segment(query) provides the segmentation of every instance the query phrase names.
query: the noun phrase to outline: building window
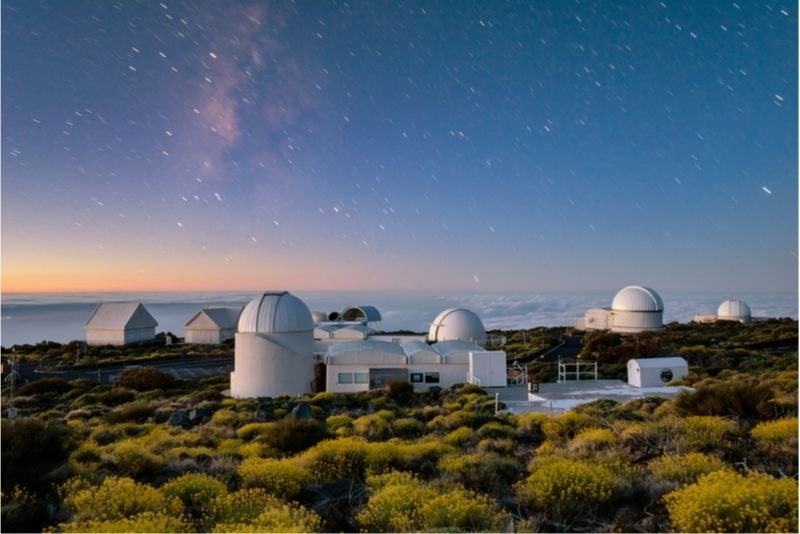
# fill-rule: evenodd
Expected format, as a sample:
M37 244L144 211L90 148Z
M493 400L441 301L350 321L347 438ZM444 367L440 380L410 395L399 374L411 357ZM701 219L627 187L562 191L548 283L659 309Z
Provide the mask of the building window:
M439 373L437 372L428 372L430 373L425 373L425 383L431 383L438 384L440 380L439 379Z
M351 373L338 373L338 383L341 384L352 384L353 382L353 374Z
M357 372L355 373L354 374L354 383L359 384L368 384L369 382L369 373Z
M410 382L413 383L422 383L423 381L423 373L411 373L410 376Z
M666 383L670 382L673 378L673 374L672 370L666 368L661 371L660 376L661 380Z

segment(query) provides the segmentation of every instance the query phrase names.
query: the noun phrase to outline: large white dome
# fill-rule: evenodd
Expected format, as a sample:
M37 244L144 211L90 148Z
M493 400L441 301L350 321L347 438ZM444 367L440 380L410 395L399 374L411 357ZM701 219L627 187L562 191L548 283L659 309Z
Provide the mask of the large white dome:
M479 317L473 312L469 310L461 308L451 308L440 313L434 320L431 325L428 336L428 341L433 342L438 342L452 340L458 340L478 343L483 344L486 339L486 334L484 326Z
M641 286L627 286L618 292L614 298L612 304L612 310L617 311L658 312L663 312L664 308L663 301L656 291L650 288Z
M730 299L723 302L719 307L717 313L717 318L721 320L748 321L751 319L751 311L748 305L744 301L738 300Z
M273 334L312 331L314 326L310 309L299 299L286 291L282 292L267 292L253 299L243 310L239 318L238 333Z

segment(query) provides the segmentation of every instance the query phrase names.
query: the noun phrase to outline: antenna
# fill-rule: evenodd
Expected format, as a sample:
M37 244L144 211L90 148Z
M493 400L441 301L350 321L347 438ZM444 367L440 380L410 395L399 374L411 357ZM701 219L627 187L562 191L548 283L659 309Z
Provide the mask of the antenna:
M5 380L9 387L10 392L9 393L10 397L8 413L8 418L11 420L15 419L17 415L17 410L14 404L15 400L14 397L16 382L19 375L17 368L17 360L15 355L11 360L11 370Z

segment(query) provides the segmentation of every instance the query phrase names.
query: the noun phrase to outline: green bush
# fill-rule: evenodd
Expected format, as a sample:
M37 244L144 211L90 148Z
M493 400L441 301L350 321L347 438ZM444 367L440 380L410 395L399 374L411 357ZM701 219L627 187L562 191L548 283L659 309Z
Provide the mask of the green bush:
M163 494L168 498L178 498L183 504L187 512L193 517L197 518L209 512L214 501L218 497L227 493L226 485L214 477L201 473L188 473L169 481L160 488Z
M69 453L73 446L73 431L67 426L51 423L45 423L31 418L21 418L13 420L3 419L0 434L2 455L0 453L2 485L2 491L9 491L17 485L34 491L46 488L49 484L47 477L48 473L67 459Z
M60 378L42 378L44 379L34 380L23 385L17 389L17 394L20 396L28 396L49 393L65 393L70 391L73 387L67 382Z
M113 407L116 406L134 401L136 396L133 390L122 387L115 387L99 395L98 400L104 405Z
M438 464L438 469L443 479L463 486L468 489L486 493L497 496L509 491L511 485L519 479L524 472L524 467L511 457L494 454L454 454L441 459Z
M175 384L175 379L170 375L155 368L147 367L136 367L123 370L115 384L118 387L122 387L138 391L163 390L172 388Z
M681 393L674 402L675 408L680 415L704 415L736 418L753 421L760 421L772 419L775 415L775 410L773 404L773 393L770 387L759 382L749 383L738 380L731 380L700 386L695 391Z
M684 485L696 482L700 477L712 472L726 469L727 465L719 458L696 452L685 454L676 454L666 455L651 461L648 466L651 472L659 479Z
M370 486L374 485L380 487L373 494L362 511L355 517L363 529L370 532L412 532L421 530L425 520L421 512L422 506L436 496L436 492L412 476L399 476L379 478L376 482L368 480Z
M421 509L424 530L440 532L499 532L503 529L506 517L496 502L488 496L460 489L455 489L436 496L425 503Z
M153 453L143 446L141 441L132 439L128 439L116 443L113 447L113 456L116 460L116 464L121 473L127 474L136 477L148 476L156 474L162 471L165 466L165 462L162 456Z
M584 455L592 455L604 450L608 450L614 447L616 443L616 435L610 429L600 428L586 428L578 433L570 442L568 446L569 450Z
M154 416L156 410L156 406L147 402L140 401L125 404L117 407L109 413L107 419L109 423L122 423L129 422L144 423L150 418Z
M745 477L731 471L721 470L701 477L696 483L671 492L664 498L674 527L678 530L689 532L798 532L798 492L797 481L790 478L776 479L766 475L754 472Z
M289 454L300 452L309 448L328 437L327 428L324 422L313 420L301 420L288 416L275 422L268 433L263 436L264 441L273 449Z

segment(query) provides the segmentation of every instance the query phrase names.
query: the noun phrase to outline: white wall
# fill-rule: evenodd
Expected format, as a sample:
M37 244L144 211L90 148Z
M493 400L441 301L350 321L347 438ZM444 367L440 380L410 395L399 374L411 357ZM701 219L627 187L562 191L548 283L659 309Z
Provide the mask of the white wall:
M125 345L125 339L124 330L120 329L105 329L87 328L86 333L87 345Z
M605 330L609 328L609 310L598 308L586 310L583 325L586 330Z
M226 340L234 337L236 332L234 328L225 329L213 328L185 328L185 343L204 344L219 344Z
M625 333L635 333L647 330L658 330L663 328L663 312L646 312L624 311L614 311L611 315L610 327L612 332Z
M471 351L469 355L469 371L472 377L478 380L478 384L482 387L505 387L507 383L506 353L503 351Z
M664 366L648 367L642 368L636 360L630 360L628 363L628 383L633 386L638 387L658 387L665 386L669 381L683 379L688 373L688 366L680 365L673 365L665 364ZM661 379L661 372L668 368L673 374L672 379L666 382Z
M249 333L237 333L235 337L235 359L234 370L231 374L231 395L236 398L267 397L274 397L284 393L294 395L309 393L314 376L313 339L310 331L291 334L282 334L266 336Z
M469 364L410 364L406 365L378 363L370 364L344 365L329 363L326 367L326 391L345 393L349 393L369 390L369 383L338 384L339 373L364 373L369 374L369 368L388 368L407 369L409 374L409 382L412 378L412 375L421 374L422 382L410 382L414 388L420 390L426 390L434 386L446 388L458 383L465 383L469 369ZM426 373L439 373L439 383L428 383L424 382ZM503 384L505 385L505 378Z

